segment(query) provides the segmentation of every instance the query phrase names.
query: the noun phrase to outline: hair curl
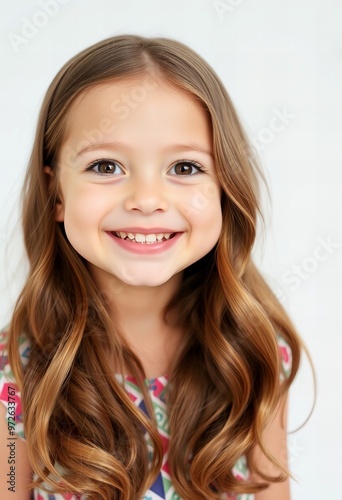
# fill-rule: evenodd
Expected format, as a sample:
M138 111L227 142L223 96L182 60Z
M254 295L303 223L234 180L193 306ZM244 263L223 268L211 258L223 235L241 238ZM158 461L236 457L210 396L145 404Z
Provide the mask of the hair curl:
M109 361L114 355L119 372L125 362L139 383L152 416L141 364L124 343L118 331L113 335L105 305L89 274L85 263L68 242L61 224L53 220L58 187L49 190L43 170L44 165L56 166L58 153L65 135L68 113L76 98L88 88L108 80L140 77L148 74L160 76L176 88L195 96L207 111L211 122L215 163L222 190L223 227L218 243L206 256L185 270L181 289L168 305L165 314L178 304L180 312L178 322L188 334L188 342L170 376L168 399L170 426L169 464L174 488L184 500L219 498L219 492L250 493L261 491L269 481L282 481L288 474L263 447L262 431L273 414L281 397L288 389L299 367L301 342L286 313L254 265L251 256L260 211L258 186L261 173L227 92L216 74L202 58L183 44L169 39L122 35L102 41L73 57L59 72L49 88L41 110L23 194L23 224L25 245L30 264L29 275L17 303L10 326L9 351L13 371L22 393L24 423L30 461L36 476L33 486L47 485L55 492L70 491L87 495L91 499L136 499L143 494L159 473L162 461L162 447L155 421L141 412L130 400L122 385L115 377ZM249 467L258 470L249 453L257 444L279 469L279 477L262 476L266 482L238 481L230 470L241 455L249 456ZM288 342L292 350L292 374L279 384L281 370L277 340L278 333ZM33 346L27 368L23 370L18 352L18 338L24 331ZM142 427L150 434L154 448L153 460L149 465Z

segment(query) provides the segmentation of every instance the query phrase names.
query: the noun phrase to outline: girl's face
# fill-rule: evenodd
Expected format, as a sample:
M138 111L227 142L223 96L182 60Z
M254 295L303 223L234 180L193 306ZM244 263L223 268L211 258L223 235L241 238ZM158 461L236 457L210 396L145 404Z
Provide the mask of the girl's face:
M114 277L131 286L159 286L208 253L218 241L222 225L221 204L221 192L212 155L211 131L206 112L194 98L181 91L173 89L165 82L141 78L134 80L122 80L98 85L83 93L73 105L67 120L67 135L59 154L58 167L59 201L56 208L56 220L64 223L67 238L76 251L88 261L91 274L101 282Z

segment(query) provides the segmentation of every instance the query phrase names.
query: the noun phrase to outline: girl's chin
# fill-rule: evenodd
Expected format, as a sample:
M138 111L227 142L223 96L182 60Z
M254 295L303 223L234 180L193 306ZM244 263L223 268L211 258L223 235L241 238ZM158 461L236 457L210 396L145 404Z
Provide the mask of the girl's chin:
M127 275L117 276L117 277L123 285L135 288L153 288L162 286L168 283L173 286L180 283L181 278L183 273L179 271L175 273L163 273L154 271L148 272L148 269L146 273L142 273L140 272L134 275L132 271L128 277Z
M175 284L179 284L182 278L183 270L172 270L166 271L165 264L157 266L155 264L151 266L144 263L137 264L135 269L134 263L129 266L122 266L121 269L115 269L108 267L100 267L88 262L87 267L92 277L99 288L110 292L111 290L122 291L123 287L142 288L148 288L159 287L167 283L171 280Z
M135 288L150 288L162 286L170 280L170 276L169 278L161 279L151 279L151 277L145 278L147 277L143 278L139 278L127 280L122 279L120 280L124 285Z

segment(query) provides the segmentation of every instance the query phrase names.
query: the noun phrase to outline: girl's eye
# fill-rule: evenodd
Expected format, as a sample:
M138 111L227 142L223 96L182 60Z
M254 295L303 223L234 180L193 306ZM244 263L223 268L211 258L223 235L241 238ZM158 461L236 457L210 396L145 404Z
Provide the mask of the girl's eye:
M199 164L195 162L191 161L181 160L183 161L178 162L171 168L177 176L190 176L196 174L200 172L204 173L205 169Z
M118 175L123 172L121 167L118 164L118 163L112 160L96 160L98 161L92 163L86 170L91 171L95 173L100 174ZM120 168L121 172L117 170Z

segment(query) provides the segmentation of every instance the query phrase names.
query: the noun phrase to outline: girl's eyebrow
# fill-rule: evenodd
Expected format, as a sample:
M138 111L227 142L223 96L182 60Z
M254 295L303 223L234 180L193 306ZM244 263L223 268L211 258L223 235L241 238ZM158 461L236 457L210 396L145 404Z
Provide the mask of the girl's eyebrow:
M164 152L191 151L195 151L199 152L208 156L214 161L214 157L212 151L207 149L207 148L195 143L189 143L187 144L173 144L168 147L164 148ZM76 155L77 157L91 151L102 149L112 149L112 150L120 148L123 149L130 149L130 145L120 142L111 142L105 143L93 143L81 149Z

